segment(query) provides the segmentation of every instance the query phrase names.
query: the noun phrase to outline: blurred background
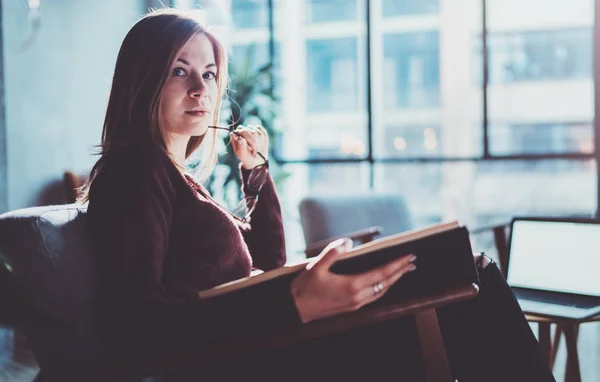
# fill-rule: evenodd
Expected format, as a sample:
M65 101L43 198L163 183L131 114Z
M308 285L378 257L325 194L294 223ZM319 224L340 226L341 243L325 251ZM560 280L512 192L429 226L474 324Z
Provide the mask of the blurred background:
M595 0L168 0L1 0L0 119L0 212L36 205L65 203L63 173L87 174L94 163L117 52L128 29L151 7L171 6L186 9L204 9L209 23L226 43L230 54L231 96L224 106L223 124L262 123L271 131L273 172L282 202L289 261L303 260L305 244L298 209L299 202L309 194L337 195L360 192L398 193L406 201L415 227L455 218L473 228L507 223L513 215L574 216L597 216L599 198L596 135L600 128L595 120L595 72L600 74L600 61L595 60ZM234 161L222 143L220 164L207 184L218 200L230 207L239 197ZM583 381L600 381L598 327L589 323L580 335ZM493 252L493 237L490 230L473 236L473 250ZM190 168L197 166L192 158Z
M224 105L223 123L264 123L271 130L274 172L283 203L290 258L305 247L296 207L307 193L332 194L370 191L399 193L406 199L415 227L455 217L471 227L503 223L516 214L541 215L595 215L598 204L598 172L595 159L593 53L594 4L592 0L425 0L417 2L405 0L177 0L168 6L205 9L209 23L227 44L231 57L231 103ZM0 134L0 211L57 202L63 171L86 174L93 165L118 47L127 30L151 6L162 6L139 0L110 0L101 2L56 0L37 0L37 14L31 12L35 1L2 1L3 105ZM229 179L231 164L223 146L221 163L209 185L217 198L229 205L238 197L236 179ZM474 246L482 250L491 248L491 236L474 237ZM248 82L255 87L245 93Z

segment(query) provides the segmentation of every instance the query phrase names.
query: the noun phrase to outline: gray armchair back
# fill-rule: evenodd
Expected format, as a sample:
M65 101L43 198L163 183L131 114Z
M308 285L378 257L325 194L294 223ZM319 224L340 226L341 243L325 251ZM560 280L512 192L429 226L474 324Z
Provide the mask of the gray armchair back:
M53 315L70 322L66 325L57 325L51 322L46 324L22 322L21 328L26 335L43 374L60 374L60 370L68 370L74 367L91 368L98 364L100 357L98 342L94 336L92 306L95 282L94 261L85 220L85 209L77 205L63 205L59 206L38 207L19 210L0 215L0 250L12 263L14 271L22 283L50 309Z
M307 245L323 240L344 235L370 227L377 226L383 228L383 235L386 236L413 229L410 213L401 195L392 194L364 193L351 195L319 196L310 196L303 199L299 205L299 209L305 241Z

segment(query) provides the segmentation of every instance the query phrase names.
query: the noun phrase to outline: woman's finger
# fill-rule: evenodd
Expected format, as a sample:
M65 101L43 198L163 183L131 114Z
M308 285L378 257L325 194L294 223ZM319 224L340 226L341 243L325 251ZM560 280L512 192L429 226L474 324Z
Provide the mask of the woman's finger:
M249 128L250 134L253 139L255 143L256 148L258 148L258 145L263 142L260 142L260 135L259 133L256 125L250 125Z
M247 145L247 141L239 135L234 133L230 133L230 141L232 145L233 149L236 154L243 153L243 150L248 150Z
M352 248L353 243L351 239L347 238L343 238L332 242L324 249L318 257L307 266L307 269L313 269L317 272L328 272L329 269L338 258L338 255L344 253L348 251Z
M238 152L237 151L239 147L239 136L236 134L232 132L230 133L229 134L230 142L233 148L234 152Z
M255 139L252 135L249 130L245 129L239 129L241 130L236 130L236 134L237 132L245 140L252 152L256 151L256 143Z
M363 306L376 300L383 296L396 281L406 274L416 269L416 265L412 263L407 263L396 272L388 277L375 282L359 290L359 291L355 296L354 301L359 301L359 306Z

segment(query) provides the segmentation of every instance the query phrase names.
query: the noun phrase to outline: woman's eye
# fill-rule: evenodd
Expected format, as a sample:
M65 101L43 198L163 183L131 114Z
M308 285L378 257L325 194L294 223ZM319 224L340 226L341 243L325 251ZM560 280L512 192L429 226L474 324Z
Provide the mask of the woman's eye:
M173 72L173 76L178 77L178 76L182 76L186 75L186 71L182 68L174 68L172 74Z
M210 80L214 80L216 77L216 73L212 72L207 72L202 76L206 79Z

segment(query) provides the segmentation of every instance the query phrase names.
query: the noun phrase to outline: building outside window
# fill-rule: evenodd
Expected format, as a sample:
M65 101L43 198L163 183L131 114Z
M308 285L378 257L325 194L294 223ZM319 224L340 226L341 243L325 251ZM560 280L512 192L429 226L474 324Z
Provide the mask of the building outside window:
M409 0L383 0L383 13L384 17L425 14L437 14L439 11L439 0L423 0L419 1Z
M308 23L319 23L341 21L349 21L356 20L358 16L357 6L361 3L354 0L306 0L306 19Z
M387 79L384 86L386 108L413 108L439 106L440 100L439 39L437 31L425 32L394 34L384 35L384 72Z
M357 40L353 38L341 38L339 39L330 39L308 40L306 44L307 76L307 105L309 111L340 110L349 110L356 109L358 105L358 78L357 51Z
M478 161L483 156L482 27L481 0L451 0L440 6L439 0L296 0L274 1L273 17L275 24L272 37L268 29L268 1L239 0L231 2L234 31L230 37L236 62L248 46L256 43L258 63L268 56L268 38L274 38L279 72L275 86L281 101L276 123L284 133L282 141L277 143L278 159L293 163L284 164L291 176L278 186L282 200L289 253L296 254L304 247L296 204L307 194L378 191L397 193L406 199L416 226L456 218L471 226L506 221L511 215L592 215L597 209L597 165L590 155L594 151L592 123L594 119L592 38L593 10L590 0L488 0L489 85L487 103L489 156L541 156L530 159L498 159ZM561 159L542 156L576 154L582 158ZM491 241L473 242L475 247L484 251ZM366 4L370 5L370 23L366 25ZM360 162L334 163L330 160ZM369 90L371 105L367 105Z

